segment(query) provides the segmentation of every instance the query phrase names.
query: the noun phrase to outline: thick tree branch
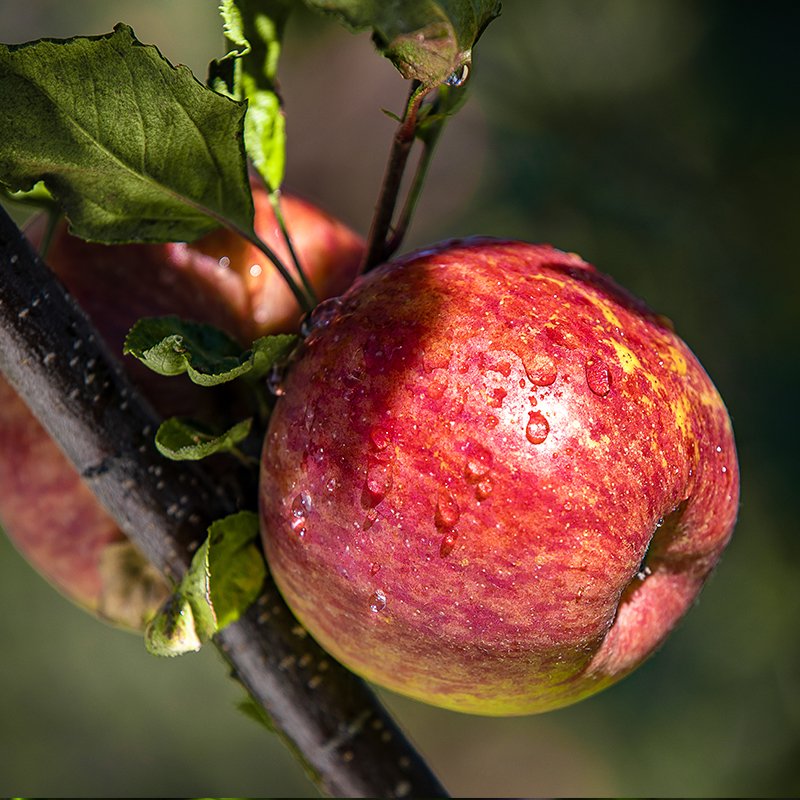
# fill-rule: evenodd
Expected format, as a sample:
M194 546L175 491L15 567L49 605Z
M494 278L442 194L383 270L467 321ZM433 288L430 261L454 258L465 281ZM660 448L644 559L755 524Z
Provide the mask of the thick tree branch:
M107 351L84 314L33 252L5 211L0 206L0 369L56 440L121 527L155 565L173 580L181 577L211 521L254 503L254 494L210 478L200 465L164 460L152 445L158 419L132 386L116 360ZM260 598L243 619L218 634L215 642L237 678L264 709L274 726L323 791L336 796L446 796L446 792L367 686L331 658L299 626L269 579Z

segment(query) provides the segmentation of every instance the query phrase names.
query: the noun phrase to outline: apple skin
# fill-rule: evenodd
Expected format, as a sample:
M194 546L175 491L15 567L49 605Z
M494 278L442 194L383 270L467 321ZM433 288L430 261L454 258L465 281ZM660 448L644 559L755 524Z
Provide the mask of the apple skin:
M273 577L299 620L331 654L369 681L434 705L477 714L510 715L543 712L576 702L625 676L653 652L690 607L730 538L738 509L739 473L731 424L722 400L703 368L667 322L579 257L547 246L485 238L445 243L383 266L360 279L342 298L319 307L319 322L284 381L264 443L260 492L262 536Z
M8 536L33 567L72 601L111 623L134 630L141 630L168 592L164 579L141 556L90 492L65 456L10 386L0 376L0 519ZM259 335L295 330L299 325L300 309L275 269L267 263L259 276L253 277L249 269L258 260L258 250L223 228L193 243L102 245L72 237L62 223L55 232L47 257L48 264L89 315L113 353L121 354L126 332L140 317L173 314L218 326L246 345ZM340 292L353 281L363 252L363 239L322 211L297 197L285 196L281 206L296 249L320 297ZM214 420L230 413L231 399L222 387L211 391L198 388L187 380L161 377L131 358L123 361L128 372L162 417L184 414ZM282 256L286 249L265 190L253 181L257 233ZM46 225L45 217L36 217L25 231L35 247L41 241ZM219 266L223 255L228 259L228 267Z

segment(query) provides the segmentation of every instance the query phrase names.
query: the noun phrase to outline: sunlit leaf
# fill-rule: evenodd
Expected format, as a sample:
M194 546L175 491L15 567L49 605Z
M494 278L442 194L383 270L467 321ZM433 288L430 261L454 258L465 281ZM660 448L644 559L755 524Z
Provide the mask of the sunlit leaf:
M200 84L186 67L173 67L155 47L142 45L127 26L119 24L110 35L59 40L41 40L21 45L0 45L0 181L13 191L29 191L40 180L65 210L73 232L85 239L109 242L190 240L226 222L244 231L252 230L253 206L248 183L243 138L244 104L223 96Z
M190 568L173 594L165 603L146 631L145 643L148 650L155 655L170 656L196 651L217 632L238 619L257 598L266 576L266 567L263 556L256 544L259 534L258 514L242 511L214 522L209 528L209 535L193 557Z
M304 0L308 6L333 15L343 24L354 31L371 30L375 44L384 55L391 60L404 77L417 80L427 87L434 87L448 82L459 83L466 79L471 63L473 46L485 28L500 13L500 3L496 0L407 0L401 3L370 0Z

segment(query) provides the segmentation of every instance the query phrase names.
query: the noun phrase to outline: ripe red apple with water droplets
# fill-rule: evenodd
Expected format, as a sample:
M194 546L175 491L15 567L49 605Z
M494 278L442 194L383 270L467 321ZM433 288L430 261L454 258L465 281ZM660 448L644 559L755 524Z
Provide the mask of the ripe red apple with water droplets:
M220 327L247 347L255 336L297 330L301 312L294 298L277 273L254 246L222 228L192 243L137 244L106 246L72 237L61 223L46 255L48 264L89 315L113 353L121 354L126 332L140 317L173 314ZM169 591L162 577L139 554L87 488L75 470L10 385L0 378L0 520L12 541L35 568L73 601L103 618L126 628L141 629ZM284 196L282 210L297 253L320 298L340 293L352 282L363 254L363 240L340 222L301 198ZM222 422L231 405L231 397L219 389L209 392L183 379L168 379L153 373L131 358L123 363L133 379L163 417L182 414ZM255 227L261 238L289 263L288 254L266 191L254 180ZM43 236L47 220L39 216L26 231L36 245ZM73 354L53 354L58 358L71 358Z
M468 712L503 715L541 712L577 701L627 675L657 648L692 604L729 541L737 513L739 482L734 439L726 408L706 372L668 323L580 258L546 246L476 238L438 246L373 270L340 299L321 306L318 323L286 377L264 442L260 499L263 538L273 576L298 618L333 655L370 681L430 703Z

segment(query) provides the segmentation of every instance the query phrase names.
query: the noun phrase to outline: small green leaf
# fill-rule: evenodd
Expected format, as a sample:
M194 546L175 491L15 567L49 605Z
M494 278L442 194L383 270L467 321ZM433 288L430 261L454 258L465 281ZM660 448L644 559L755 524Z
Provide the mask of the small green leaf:
M119 24L111 34L62 40L41 40L21 45L0 45L0 181L13 190L28 191L40 180L63 207L75 234L86 239L107 242L191 240L225 223L245 232L252 231L253 205L249 187L243 140L245 106L202 86L185 66L174 67L153 47L140 44L129 27Z
M500 12L499 0L407 0L403 3L389 2L381 3L374 0L305 0L306 5L320 11L332 14L349 29L356 31L371 29L376 46L391 61L405 78L418 80L424 87L432 88L448 82L455 84L463 82L469 69L473 46L485 28Z
M252 423L252 418L243 420L221 434L211 432L198 422L174 417L164 421L159 427L155 439L156 447L161 454L172 460L199 460L216 453L236 451L238 444L249 436Z
M209 325L182 320L174 316L140 319L133 327L125 340L123 352L134 356L155 372L172 377L186 372L194 383L204 386L214 386L248 374L251 379L261 378L276 360L288 353L297 340L295 335L283 334L261 337L247 350L243 351L238 343L222 331Z
M188 599L176 593L168 598L148 625L145 632L145 647L151 654L164 657L181 655L190 652L195 652L200 649L202 643L196 630L193 611Z
M165 603L146 631L145 644L149 652L162 656L178 655L197 650L217 632L238 619L257 598L266 576L266 565L256 542L259 535L259 521L257 513L242 511L214 522L209 528L209 536L195 554L189 569L174 593Z
M219 630L239 618L258 596L267 572L264 559L256 544L259 534L259 516L252 512L243 511L214 522L209 528L209 542L208 565L210 588L210 597Z
M222 59L211 63L209 84L218 91L223 91L235 99L249 101L245 121L245 144L251 160L271 190L279 189L284 176L286 135L284 115L276 84L278 63L284 29L292 6L290 0L222 0L220 7L226 37L233 47Z

